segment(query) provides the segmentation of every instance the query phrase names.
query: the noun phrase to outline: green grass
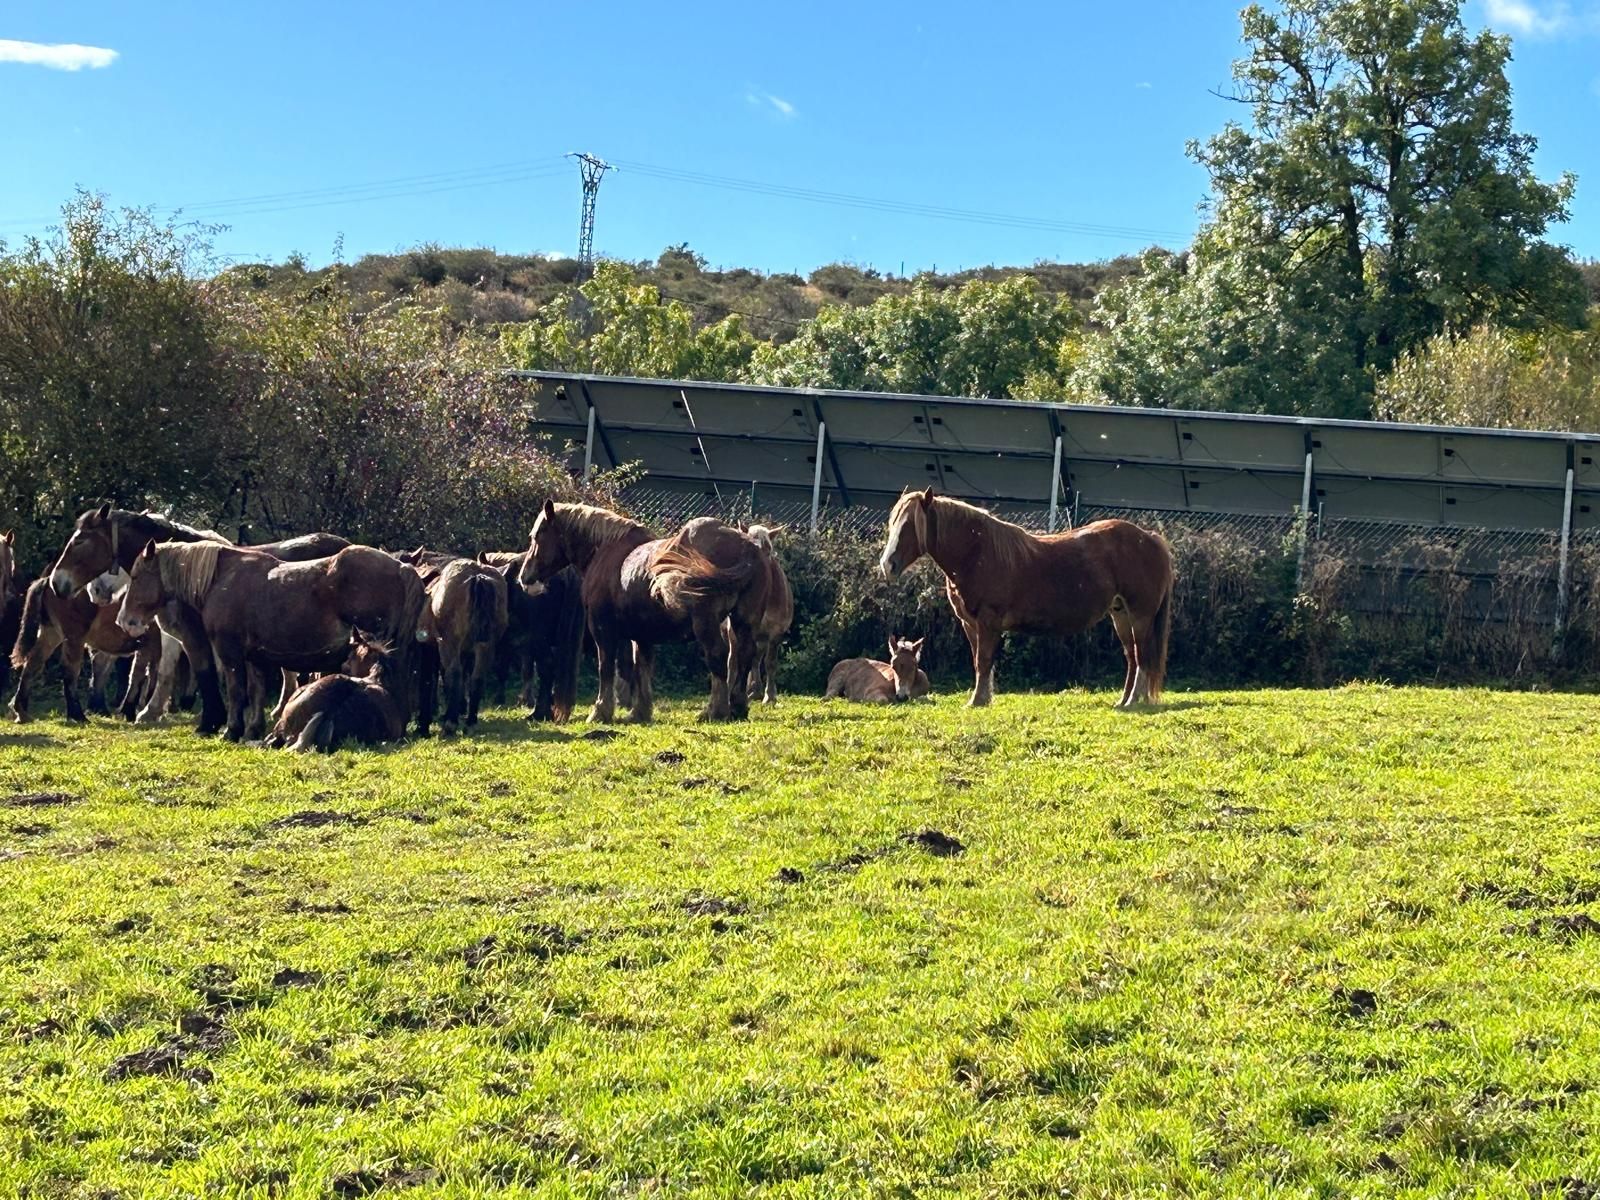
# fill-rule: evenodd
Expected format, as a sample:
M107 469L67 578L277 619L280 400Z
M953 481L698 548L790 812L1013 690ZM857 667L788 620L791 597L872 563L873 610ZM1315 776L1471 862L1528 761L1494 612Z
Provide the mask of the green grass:
M1153 714L1115 714L1107 692L1001 696L990 711L968 712L957 697L887 711L792 699L738 727L696 726L691 702L666 703L660 724L600 742L495 714L478 737L318 759L225 746L180 729L68 728L54 717L0 738L0 1195L330 1195L420 1188L441 1194L1122 1195L1563 1195L1600 1176L1600 939L1575 920L1600 888L1600 698L1356 686L1332 692L1187 693ZM965 845L946 856L902 836L932 828ZM331 824L283 822L306 811L339 814ZM23 804L35 792L63 792L63 803Z

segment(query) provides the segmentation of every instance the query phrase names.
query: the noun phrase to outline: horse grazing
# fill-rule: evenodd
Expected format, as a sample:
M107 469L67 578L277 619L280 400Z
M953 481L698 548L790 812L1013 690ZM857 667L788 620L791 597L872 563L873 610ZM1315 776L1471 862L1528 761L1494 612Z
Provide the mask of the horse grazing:
M507 627L507 581L501 570L469 559L419 550L401 557L415 562L425 588L426 600L418 630L425 638L419 670L418 734L428 736L433 716L437 689L442 679L445 709L440 724L441 734L452 735L462 726L476 725L486 678L493 662L494 651Z
M794 613L793 593L786 576L776 557L773 541L774 535L781 531L754 523L744 532L763 550L767 580L767 601L754 630L756 648L750 683L749 694L752 699L759 692L764 692L763 703L773 704L777 701L776 668L780 643L790 629Z
M700 646L711 678L711 697L702 719L745 719L748 715L747 681L755 653L754 628L766 604L766 572L760 548L737 530L711 518L698 518L667 539L659 538L644 526L611 511L587 505L546 501L532 528L528 552L519 571L519 582L530 591L571 565L582 574L582 598L597 649L600 690L588 720L607 723L614 719L617 664L633 642L634 676L629 721L646 722L652 718L655 646L691 634ZM722 628L727 620L732 636L732 650Z
M216 531L196 529L151 511L135 512L104 505L80 514L64 548L47 576L57 596L70 596L103 574L130 571L144 546L151 541L230 543ZM202 708L197 731L215 733L225 723L225 706L204 630L193 621L183 605L174 605L162 616L168 632L179 638L191 667ZM346 539L330 533L313 533L253 548L283 561L300 561L331 556L350 544Z
M496 656L500 661L514 666L519 675L521 704L532 707L528 720L567 722L575 707L585 624L580 575L571 566L555 574L532 595L517 583L525 552L489 552L480 559L500 570L507 582L508 623Z
M931 687L928 677L919 665L924 639L911 641L892 637L888 643L890 662L859 658L840 661L831 671L826 685L825 699L839 698L866 703L889 703L917 698L930 694Z
M1006 631L1066 635L1084 631L1109 614L1126 657L1125 684L1118 708L1160 700L1167 662L1174 572L1170 548L1162 536L1122 520L1103 520L1061 534L1037 535L950 496L935 496L931 488L902 496L891 513L879 569L886 578L894 578L926 554L945 572L947 595L971 647L976 680L970 705L987 706L993 695L993 666L1001 635Z
M387 643L370 639L356 632L346 674L325 675L297 691L264 741L267 748L291 747L299 753L315 749L328 753L347 740L370 746L403 738L407 712L402 700L408 684L403 656L393 652Z
M230 681L226 737L235 742L265 723L258 717L247 732L244 717L249 691L247 666L321 673L338 671L345 660L353 631L358 628L406 646L414 638L422 602L422 584L414 570L375 548L351 545L332 557L286 564L265 553L208 542L158 544L151 540L136 558L117 618L118 626L135 637L146 632L157 613L175 601L204 632L217 665Z

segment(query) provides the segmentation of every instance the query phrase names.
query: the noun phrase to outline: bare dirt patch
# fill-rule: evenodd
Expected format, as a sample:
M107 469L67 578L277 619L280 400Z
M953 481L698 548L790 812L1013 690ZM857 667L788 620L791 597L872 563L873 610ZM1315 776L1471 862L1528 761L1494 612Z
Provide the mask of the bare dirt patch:
M358 815L329 809L309 809L299 811L273 821L268 824L267 828L273 830L293 828L317 828L332 825L344 825L359 826L367 823L367 818Z
M901 840L918 847L937 857L953 857L961 855L966 849L964 843L940 830L932 828L925 828L919 831L903 834Z
M17 808L33 808L60 806L78 803L79 797L64 792L46 791L12 793L0 801L0 807Z

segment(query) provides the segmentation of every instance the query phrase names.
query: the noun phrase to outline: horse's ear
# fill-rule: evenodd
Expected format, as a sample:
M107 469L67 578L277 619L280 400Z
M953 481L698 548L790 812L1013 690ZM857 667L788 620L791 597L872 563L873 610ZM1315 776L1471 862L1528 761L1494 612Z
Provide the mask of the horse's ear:
M899 640L896 636L891 635L888 642L888 647L891 658L898 652L898 644Z
M477 561L479 565L496 569L489 557L489 552L480 550L477 556Z
M15 531L10 529L1 540L8 546L14 545L15 539Z
M153 560L157 557L157 543L154 539L150 539L141 552L140 557Z
M910 643L910 647L916 657L920 660L920 655L925 641L925 637Z
M109 519L111 511L111 504L107 502L102 504L98 510L96 510L95 517L97 521L105 521Z
M931 484L920 494L920 503L925 508L931 506L934 496L934 490Z
M547 497L541 510L543 515L548 519L554 520L556 514L553 501Z

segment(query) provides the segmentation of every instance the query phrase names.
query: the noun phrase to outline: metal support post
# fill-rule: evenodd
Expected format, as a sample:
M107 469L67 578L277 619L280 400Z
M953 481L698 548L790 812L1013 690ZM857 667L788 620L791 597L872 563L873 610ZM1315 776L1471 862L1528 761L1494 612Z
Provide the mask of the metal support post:
M597 415L595 408L591 405L588 410L583 479L584 487L588 486L591 480L593 467L593 453L596 429Z
M826 422L819 422L818 427L810 522L810 531L814 534L818 527L821 488L824 463L824 454L826 434Z
M1566 469L1558 574L1558 591L1556 603L1556 618L1555 649L1556 657L1560 658L1568 604L1569 578L1569 551L1573 498L1574 472L1572 466Z
M1313 451L1308 448L1305 455L1302 494L1298 523L1298 552L1296 586L1297 593L1303 590L1311 514L1310 510L1313 479Z
M1052 533L1056 531L1060 485L1062 446L1062 437L1058 434L1054 440L1054 456L1048 524L1048 530Z

